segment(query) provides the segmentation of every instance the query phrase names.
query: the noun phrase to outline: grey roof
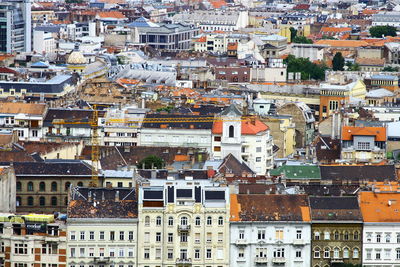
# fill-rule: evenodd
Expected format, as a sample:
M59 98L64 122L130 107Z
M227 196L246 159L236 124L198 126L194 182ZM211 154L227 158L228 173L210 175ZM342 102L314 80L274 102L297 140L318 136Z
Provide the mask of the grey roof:
M377 74L378 75L373 75L372 74L371 79L382 80L390 80L388 81L394 80L398 80L398 77L393 75L389 75Z
M242 112L235 106L237 105L231 104L230 106L221 112L221 115L228 115L232 113L238 116L241 116L242 114Z
M239 17L239 13L234 11L225 12L211 11L202 11L198 10L191 13L185 12L179 13L173 16L172 19L175 22L183 22L197 24L195 23L202 24L226 25L236 25Z
M398 121L396 122L391 122L387 124L387 133L388 137L392 138L397 137L395 138L400 138L400 122Z
M0 88L4 89L5 92L7 92L11 89L15 89L18 93L22 89L26 89L28 93L59 93L63 91L65 86L72 83L72 75L58 75L46 81L40 82L42 81L34 82L26 82L4 81L0 81Z
M60 31L61 27L60 25L45 25L41 26L38 26L33 29L36 31L42 31L47 32L58 33Z
M366 93L366 97L372 98L376 98L389 97L394 96L394 93L386 89L382 88L379 89L373 90L372 90Z
M129 27L136 27L140 28L151 27L149 28L156 27L161 27L157 24L152 22L148 19L143 17L140 17L133 22L127 25Z

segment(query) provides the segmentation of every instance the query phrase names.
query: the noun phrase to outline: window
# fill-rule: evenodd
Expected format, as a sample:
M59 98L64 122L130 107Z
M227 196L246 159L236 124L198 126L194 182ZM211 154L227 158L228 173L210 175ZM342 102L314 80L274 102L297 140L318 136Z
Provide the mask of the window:
M283 229L275 229L275 239L278 240L282 241L283 239Z
M278 248L274 250L273 255L274 258L284 258L285 256L285 249L283 248Z
M234 136L234 127L235 126L231 125L229 127L229 138L233 138Z
M124 257L125 255L124 256L125 252L124 248L120 248L119 251L118 256L120 257Z
M320 249L319 248L315 248L314 253L314 258L320 258Z
M145 226L150 226L150 218L151 217L147 216L145 218Z
M324 258L330 258L330 250L328 247L324 249Z
M181 217L181 221L180 219L181 225L185 226L188 225L188 218L185 216Z
M215 136L214 139L214 141L219 142L221 141L221 137L219 136Z
M302 256L302 251L300 250L296 250L296 258L301 258Z
M78 187L82 187L83 185L83 183L82 182L78 182L77 185Z
M334 248L333 258L334 257L336 259L340 258L339 257L339 248Z
M207 225L212 225L212 218L213 217L209 216L207 218Z
M76 240L76 232L75 231L71 231L70 234L70 240Z
M200 233L195 233L195 243L200 243Z
M347 258L345 259L349 258L349 249L348 248L344 248L343 253L343 258Z
M133 231L129 231L128 235L128 239L131 240L135 239L134 238L134 232Z
M209 259L212 257L212 250L210 249L206 249L206 258Z
M329 101L329 109L332 110L337 110L338 108L338 101Z
M359 249L358 248L354 248L353 251L353 257L354 259L358 259L359 257Z
M256 147L256 152L258 153L262 152L262 147Z
M173 217L169 217L168 220L168 226L173 226L174 225L174 221Z
M52 197L51 200L51 205L53 206L57 206L57 197Z
M400 248L396 249L396 259L399 260L400 258L400 249L398 249Z
M73 258L76 256L75 252L75 248L70 248L70 257Z
M180 259L187 259L187 249L180 249Z
M339 240L339 233L340 232L336 231L334 233L334 240Z
M223 242L223 234L224 233L220 232L218 234L218 242Z
M169 243L172 243L173 241L173 233L168 233L168 239L167 239Z
M33 191L33 182L28 182L27 187L27 191Z
M167 258L169 259L173 259L173 249L168 249L167 254Z
M56 192L57 190L57 183L56 182L52 182L51 185L51 190L52 192Z
M206 242L211 242L212 240L212 233L211 232L207 232L206 237Z
M149 259L150 257L150 249L146 248L144 250L144 257L145 259Z
M94 248L89 248L89 257L94 257Z
M345 241L349 240L349 234L346 230L344 233L344 240L347 240Z
M144 241L145 243L149 243L150 241L150 232L145 232L144 235Z
M81 257L85 257L85 248L80 248L80 252L79 256Z
M375 259L380 260L381 258L381 250L377 250L375 254Z
M397 235L397 243L400 243L400 233L397 233L396 237Z
M330 233L327 231L325 231L324 234L324 240L330 240Z
M22 187L21 182L17 182L16 185L16 191L21 191L22 189Z
M245 253L244 248L239 248L238 254L238 258L244 258Z
M218 219L218 225L221 225L219 226L223 225L223 218L221 215Z
M256 157L256 162L261 162L261 157Z
M359 232L357 231L355 231L353 235L353 239L355 240L359 240Z
M157 216L156 220L156 224L157 226L161 226L161 217L159 216Z
M14 253L18 255L26 255L28 251L27 246L27 244L19 243L15 243L14 246Z
M296 239L302 239L302 230L301 229L297 229L296 232Z
M99 255L100 257L104 257L105 253L104 251L106 250L103 248L99 248Z
M370 143L368 142L358 142L358 150L370 150Z
M371 249L367 249L366 252L366 258L367 260L371 260L372 258L372 250ZM354 251L353 253L353 259L354 257Z
M258 232L258 236L257 234L258 240L265 239L265 230L263 230L259 229Z
M391 254L391 250L389 249L385 249L385 259L390 259Z
M89 238L90 240L94 240L94 233L95 232L91 231L89 233Z
M45 183L44 182L40 182L39 187L39 191L43 191L42 192L46 190L45 187Z
M119 234L119 240L124 240L124 231L120 231Z
M109 256L111 257L115 257L115 249L114 248L110 248L109 251Z
M99 234L99 238L100 240L104 240L105 236L104 231L100 231Z
M201 224L201 222L200 217L196 217L195 220L195 224L196 226L200 226Z
M372 242L372 233L367 233L366 236L367 242Z
M161 242L161 232L157 232L156 235L156 242Z
M135 257L134 256L133 248L128 248L128 257L133 258L131 257Z
M214 151L216 152L220 152L221 151L221 147L219 146L214 146Z
M376 234L376 242L379 243L381 242L381 234Z
M29 196L28 198L28 202L27 200L28 203L28 206L33 206L34 202L33 197Z
M85 233L86 232L82 231L80 233L80 240L85 240Z
M111 241L115 240L115 232L114 231L110 231L110 239Z
M315 232L314 235L314 240L320 240L320 233L319 232Z
M65 191L68 191L70 187L71 183L70 182L66 182L65 185Z
M200 259L200 249L195 249L194 254L194 258L196 259Z
M390 234L386 234L385 239L386 243L390 243L391 239L391 235Z

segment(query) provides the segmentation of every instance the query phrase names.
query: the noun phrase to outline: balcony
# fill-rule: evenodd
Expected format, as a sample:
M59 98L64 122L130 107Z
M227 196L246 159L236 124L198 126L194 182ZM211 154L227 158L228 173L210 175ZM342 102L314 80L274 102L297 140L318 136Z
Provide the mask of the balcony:
M237 239L235 243L237 246L243 246L247 245L247 240L245 239Z
M178 225L178 231L183 232L185 232L189 231L191 227L189 226L191 225Z
M305 243L303 239L296 239L293 241L293 245L305 245Z
M281 264L286 262L286 259L283 257L274 257L272 260L273 263Z
M110 257L106 257L102 256L100 257L95 257L93 258L95 263L100 263L98 264L103 263L108 263L110 261Z
M176 264L192 264L192 262L191 258L177 258L176 260Z
M267 264L268 262L268 258L266 257L256 257L255 259L255 263L258 264Z

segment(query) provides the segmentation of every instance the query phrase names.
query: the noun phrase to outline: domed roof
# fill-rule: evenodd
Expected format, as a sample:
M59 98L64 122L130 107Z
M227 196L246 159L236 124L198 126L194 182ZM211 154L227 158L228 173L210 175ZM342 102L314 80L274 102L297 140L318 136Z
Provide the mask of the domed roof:
M85 64L87 63L85 58L81 52L77 51L73 51L69 56L67 60L67 64Z

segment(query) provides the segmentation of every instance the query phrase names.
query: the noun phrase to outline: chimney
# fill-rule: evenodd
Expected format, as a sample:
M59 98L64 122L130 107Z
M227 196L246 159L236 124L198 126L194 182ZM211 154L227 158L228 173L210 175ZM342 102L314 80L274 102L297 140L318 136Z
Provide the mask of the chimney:
M119 191L117 190L115 194L115 202L116 202L120 201Z

